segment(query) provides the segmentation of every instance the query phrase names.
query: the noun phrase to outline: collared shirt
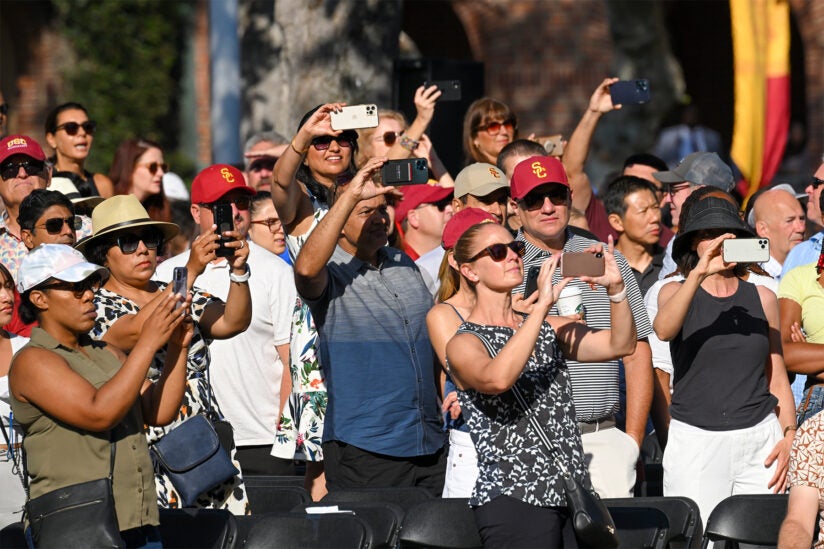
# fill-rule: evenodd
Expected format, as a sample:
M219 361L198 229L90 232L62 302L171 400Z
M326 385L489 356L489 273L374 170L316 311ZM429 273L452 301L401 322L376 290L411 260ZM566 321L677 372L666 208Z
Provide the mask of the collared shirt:
M656 246L652 259L643 272L639 271L632 267L631 268L641 292L644 296L653 284L658 281L659 273L663 266L665 250Z
M772 256L770 256L769 260L765 262L759 264L768 274L777 280L781 280L782 270L782 264Z
M17 281L17 273L20 263L28 252L22 240L9 231L7 225L9 218L8 212L4 211L0 217L0 261L9 271Z
M815 234L805 241L791 249L782 266L782 276L786 275L789 271L796 267L810 263L816 263L822 248L822 241L824 241L824 231Z
M444 445L434 372L434 358L424 318L433 304L420 273L410 258L397 249L385 247L378 252L379 264L377 268L336 247L327 267L329 280L323 294L315 300L306 300L314 317L319 335L320 349L329 397L324 426L324 442L338 440L368 451L396 457L408 457L433 454Z
M612 416L618 409L618 360L596 363L581 363L567 358L572 385L577 418L578 422L590 422ZM598 329L609 329L611 325L610 320L610 304L605 288L598 286L593 291L589 285L574 278L567 285L582 288L587 326ZM647 338L652 331L651 325L644 305L642 296L631 270L623 255L616 251L615 257L624 281L639 340ZM524 258L524 282L514 289L512 293L523 293L529 268L540 265L552 254L528 241L520 230L516 239L525 242L526 248ZM583 252L596 242L576 235L567 230L563 252ZM553 275L553 282L557 284L561 280L560 269ZM558 315L557 307L553 306L549 311L549 315Z

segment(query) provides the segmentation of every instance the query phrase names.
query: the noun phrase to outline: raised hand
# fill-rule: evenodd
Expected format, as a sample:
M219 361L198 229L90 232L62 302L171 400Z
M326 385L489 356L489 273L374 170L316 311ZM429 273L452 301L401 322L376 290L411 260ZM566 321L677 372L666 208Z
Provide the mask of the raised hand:
M427 126L431 121L434 115L435 105L437 100L443 93L434 85L427 87L421 86L417 88L414 97L414 102L417 112L417 118Z
M187 262L187 266L189 274L189 281L192 283L199 275L203 273L209 262L213 261L216 257L215 253L218 248L218 242L217 225L212 225L210 229L196 237L191 246L189 258ZM189 290L192 287L190 283Z
M567 277L562 279L558 284L553 284L552 280L559 263L560 255L554 254L544 261L542 265L537 279L538 297L534 307L540 307L545 315L558 299L561 291L571 279Z
M590 98L589 109L594 112L605 113L613 110L617 110L621 108L621 104L613 105L609 89L612 84L619 81L619 78L606 78L601 83Z
M393 192L396 188L389 186L385 187L376 185L373 180L373 176L375 176L386 161L386 157L373 157L368 160L345 187L344 193L358 200L366 200L376 196Z
M580 280L591 285L597 284L606 288L608 295L614 295L619 293L624 290L624 281L614 256L614 242L612 236L608 235L608 243L606 247L601 243L595 244L589 247L586 252L595 254L602 253L604 257L605 269L603 275L598 277L580 276Z
M185 300L180 295L169 293L163 293L161 301L152 314L145 322L136 346L146 345L156 351L163 347L170 339L173 334L188 315L191 302L191 296L187 296ZM182 307L176 308L182 302Z

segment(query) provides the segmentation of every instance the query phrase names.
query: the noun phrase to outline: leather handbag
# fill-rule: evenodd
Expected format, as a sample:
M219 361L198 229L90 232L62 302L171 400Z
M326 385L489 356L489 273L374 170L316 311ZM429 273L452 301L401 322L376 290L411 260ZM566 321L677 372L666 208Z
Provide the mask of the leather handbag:
M109 477L85 482L64 487L27 501L25 509L30 525L31 538L36 548L84 548L89 547L112 548L120 548L124 547L120 533L115 508L112 486L112 479L115 451L115 446L112 442Z
M152 452L156 464L169 478L181 499L182 506L189 507L194 505L198 496L239 473L231 461L228 454L222 447L216 431L205 415L198 414L183 422L152 445Z

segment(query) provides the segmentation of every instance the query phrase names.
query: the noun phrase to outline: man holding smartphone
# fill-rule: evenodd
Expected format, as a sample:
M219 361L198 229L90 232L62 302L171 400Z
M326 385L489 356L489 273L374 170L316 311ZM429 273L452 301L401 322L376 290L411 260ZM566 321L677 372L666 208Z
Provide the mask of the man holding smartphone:
M616 428L615 415L619 408L618 361L599 363L583 363L567 360L571 379L576 413L585 453L592 456L589 469L593 486L601 497L630 497L633 493L636 476L635 471L652 398L652 378L651 353L646 339L652 330L637 283L625 258L616 250L615 257L622 274L636 327L638 342L635 353L624 358L627 382L626 434ZM525 276L531 267L540 265L552 255L567 252L583 252L596 242L569 231L568 227L572 198L569 182L563 166L557 158L533 155L516 165L511 178L511 193L522 227L515 239L525 242L524 268ZM602 329L610 329L610 300L624 296L608 296L604 287L595 289L575 278L566 286L581 288L587 325ZM513 295L524 293L525 282L513 290ZM562 277L557 271L552 281L557 284ZM553 306L549 314L558 315L557 306Z

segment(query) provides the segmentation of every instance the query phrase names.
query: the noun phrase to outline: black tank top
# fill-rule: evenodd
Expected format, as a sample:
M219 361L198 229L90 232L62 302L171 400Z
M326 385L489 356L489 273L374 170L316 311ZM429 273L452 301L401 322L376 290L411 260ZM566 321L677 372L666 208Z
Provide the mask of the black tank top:
M85 170L83 176L69 171L58 171L53 173L51 177L64 177L70 179L75 186L82 197L99 196L99 192L94 181L94 174L93 174Z
M762 421L777 406L777 398L769 392L765 371L765 366L769 353L769 326L755 285L739 279L737 291L729 297L714 297L699 287L687 313L682 329L670 343L674 369L674 388L672 397L671 416L675 419L706 430L723 431L751 427Z

